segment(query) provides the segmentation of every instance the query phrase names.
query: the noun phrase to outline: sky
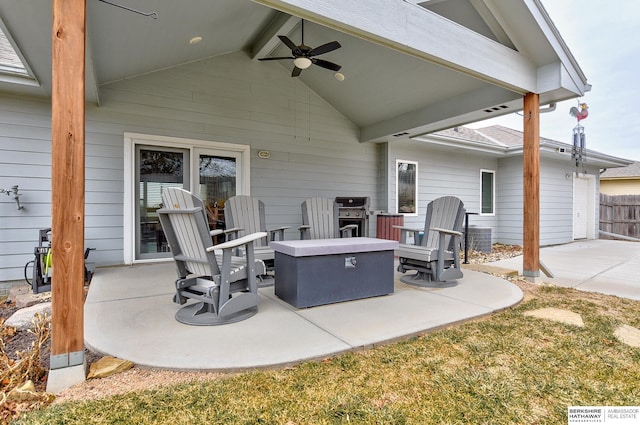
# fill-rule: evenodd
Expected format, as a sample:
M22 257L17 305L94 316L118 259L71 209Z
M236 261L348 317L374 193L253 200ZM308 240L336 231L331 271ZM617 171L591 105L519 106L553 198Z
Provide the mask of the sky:
M579 123L584 127L587 148L606 154L630 160L640 161L640 1L636 0L541 0L544 6L592 87L582 98L557 103L556 111L540 114L540 136L571 144L573 129L578 121L568 113L570 108L582 101L588 105L589 116ZM523 123L522 116L512 114L468 125L471 129L497 124L522 131Z

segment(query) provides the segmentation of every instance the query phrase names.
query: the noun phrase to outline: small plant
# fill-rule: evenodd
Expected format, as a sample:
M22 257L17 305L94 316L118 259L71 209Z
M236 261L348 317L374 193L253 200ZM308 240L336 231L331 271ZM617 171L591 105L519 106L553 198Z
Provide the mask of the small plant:
M35 339L28 350L16 352L13 358L7 351L6 342L18 332L14 327L5 326L5 319L0 319L0 423L4 424L16 417L22 412L41 407L50 404L53 398L50 394L37 394L30 383L38 382L46 377L47 371L42 368L41 357L42 352L50 337L50 316L37 313L33 321L33 328L26 331L34 335Z

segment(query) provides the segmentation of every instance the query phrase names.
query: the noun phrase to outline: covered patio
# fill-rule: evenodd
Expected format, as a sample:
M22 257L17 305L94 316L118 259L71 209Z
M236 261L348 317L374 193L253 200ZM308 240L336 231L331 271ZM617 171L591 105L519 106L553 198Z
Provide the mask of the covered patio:
M275 296L273 287L259 289L260 301L257 314L246 320L222 326L189 326L175 321L174 316L180 306L172 302L175 271L173 261L161 263L99 268L93 278L84 308L85 320L84 337L86 345L95 351L131 361L141 366L181 370L235 370L281 366L305 360L320 359L346 351L367 348L500 310L519 302L523 295L519 288L506 280L487 274L466 270L456 286L439 289L414 287L399 282L400 274L396 272L394 293L384 296L301 309L296 309Z
M116 6L102 1L67 0L16 2L0 1L0 22L24 66L21 75L0 80L0 89L8 93L5 109L10 111L9 137L30 160L15 169L34 196L28 223L20 218L20 229L36 228L51 220L54 270L52 368L63 373L66 368L84 380L83 333L89 345L102 350L93 333L98 323L115 345L143 347L142 325L155 326L159 344L182 344L189 333L205 353L224 339L202 337L203 329L176 330L172 314L164 314L167 323L153 321L161 307L128 311L119 302L139 306L171 290L171 280L113 277L103 289L115 295L96 298L109 272L98 273L83 316L83 256L85 245L97 248L95 255L103 266L147 261L138 251L140 219L136 154L142 146L185 151L194 165L201 149L223 149L237 156L240 169L236 192L270 198L268 222L295 226L301 200L311 195L336 196L328 188L371 197L372 210L393 211L395 192L392 157L387 146L398 140L413 140L435 131L522 110L524 117L524 275L539 276L539 123L541 106L583 95L591 87L539 0L501 1L450 0L424 1L379 0L375 2L288 0L194 0L187 5L166 0ZM342 46L322 58L341 66L339 74L318 65L295 76L291 60L301 55L281 42L284 35L295 44L315 47L338 41ZM445 318L451 312L469 308L450 307L417 325L368 338L350 339L338 332L334 337L341 349L363 346L476 315ZM466 293L466 302L481 314L509 305L477 304L490 291L476 290L473 276L466 276L457 289L418 292L420 296L449 298L448 293ZM392 314L406 313L401 306L363 309L371 314L352 326L359 331L377 320L390 326L397 322ZM272 309L285 319L290 311L262 292L261 325L280 333L287 328L267 319ZM395 295L361 302L372 303L402 300L407 289L398 287ZM340 305L293 313L292 318L309 323L308 316ZM199 189L198 173L185 173L184 187ZM125 345L127 329L138 329L134 344ZM93 307L111 306L112 321L104 311L94 316ZM257 322L253 319L224 329L223 333ZM416 303L415 312L430 311L428 302ZM30 236L11 236L31 248ZM32 143L45 152L31 156ZM464 156L454 150L450 154L464 164ZM477 203L477 194L465 191L465 196ZM323 314L332 320L340 316L332 311ZM320 350L300 358L324 356ZM412 303L418 294L405 296ZM167 299L165 309L175 308ZM131 268L160 267L156 264Z

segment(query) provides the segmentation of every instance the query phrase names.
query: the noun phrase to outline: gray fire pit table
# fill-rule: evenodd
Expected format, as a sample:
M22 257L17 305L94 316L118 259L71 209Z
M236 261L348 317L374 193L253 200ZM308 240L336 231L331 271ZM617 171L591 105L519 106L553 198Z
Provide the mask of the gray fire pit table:
M398 246L398 242L389 240L364 237L348 238L283 241L271 242L270 246L275 252L275 295L297 308L301 308L390 294L394 292L394 249Z

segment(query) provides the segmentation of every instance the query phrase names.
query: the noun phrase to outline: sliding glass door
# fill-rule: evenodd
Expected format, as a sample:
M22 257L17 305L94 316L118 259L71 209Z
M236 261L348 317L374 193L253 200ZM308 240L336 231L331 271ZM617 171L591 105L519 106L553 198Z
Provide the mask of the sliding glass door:
M224 205L226 200L238 193L238 165L240 161L238 156L231 152L198 149L196 152L198 159L198 175L194 176L194 180L198 182L196 192L200 198L204 201L211 229L225 229ZM224 241L223 237L214 238L214 242L218 243Z
M135 218L133 225L135 244L134 260L145 260L167 258L171 256L156 210L162 207L162 191L169 187L179 187L193 192L203 200L211 229L225 229L224 206L227 199L240 193L242 152L220 149L209 149L197 147L175 147L146 144L136 144L134 166L135 171L134 192L134 203L133 207ZM218 243L224 241L220 238L214 238L214 242Z
M135 197L137 201L135 209L136 213L136 259L146 259L170 257L168 246L156 211L163 206L161 195L164 188L175 187L189 189L189 151L185 149L164 148L138 145L136 149L136 174Z

